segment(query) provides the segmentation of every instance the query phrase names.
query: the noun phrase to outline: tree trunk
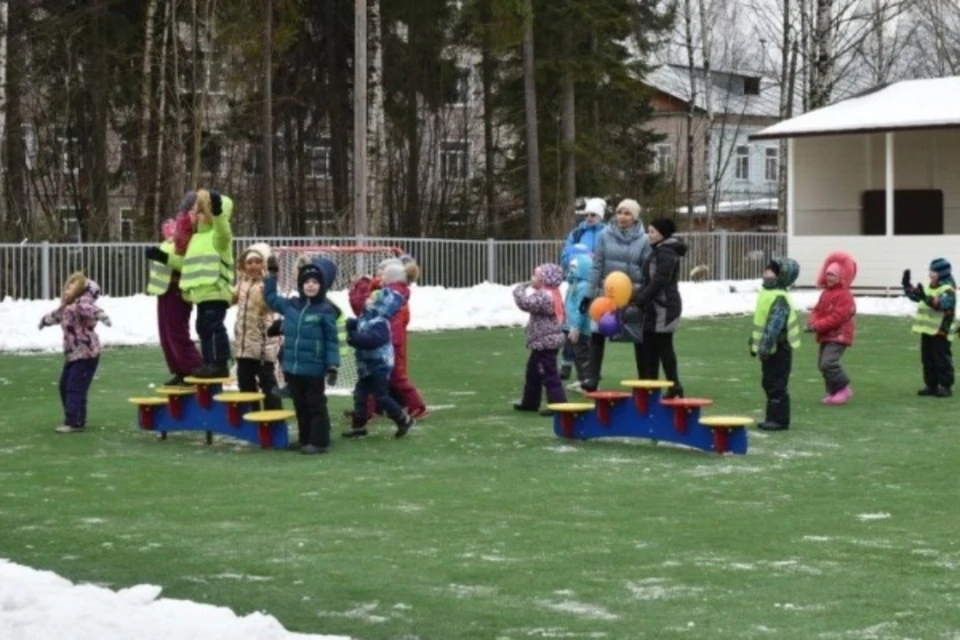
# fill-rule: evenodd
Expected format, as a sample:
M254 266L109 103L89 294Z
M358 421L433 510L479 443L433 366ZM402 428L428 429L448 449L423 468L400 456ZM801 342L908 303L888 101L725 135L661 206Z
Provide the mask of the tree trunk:
M527 158L527 194L529 237L535 240L541 239L543 232L538 135L538 123L534 48L534 16L532 0L524 0L525 14L525 26L523 42L524 102L525 110L525 130Z
M481 56L481 77L483 96L484 156L484 194L486 218L485 222L486 236L495 238L500 236L501 226L496 210L495 162L493 88L495 77L493 50L493 0L483 0L481 7L482 33Z
M264 73L263 86L262 154L263 160L263 199L260 224L260 232L269 237L275 236L274 183L272 86L273 20L273 0L264 0L263 54Z
M420 237L422 228L421 223L422 217L420 197L420 172L421 144L419 128L418 85L418 74L412 70L408 72L406 94L406 115L405 120L407 131L405 132L408 144L406 180L405 208L401 228L403 235L411 237ZM412 32L410 36L412 41Z
M339 12L342 0L327 0L323 3L326 10L324 24L326 48L330 138L331 142L331 158L330 165L334 211L339 214L346 210L349 203L348 144L348 136L350 129L347 119L347 102L346 75L350 73L350 68L346 63L342 30L337 28Z
M155 174L154 179L153 209L152 214L153 228L159 231L160 223L160 206L163 199L161 192L162 180L165 164L165 149L166 127L168 116L166 108L167 90L167 64L168 46L173 23L171 19L173 0L167 2L165 9L164 26L158 70L159 71L158 86L159 99L157 144L156 157L154 165ZM166 191L170 191L168 183Z
M562 185L563 201L561 206L562 216L567 217L575 211L577 193L576 182L576 166L575 87L572 66L575 60L574 41L575 28L571 25L567 25L561 36L561 43L565 65L561 80L561 139L562 161Z
M687 55L688 71L690 87L690 94L686 117L687 135L685 159L686 167L686 195L688 219L692 222L694 214L695 194L694 190L695 136L694 129L695 125L696 103L697 93L695 63L695 51L693 43L693 26L691 0L684 0L685 43Z
M27 205L26 156L22 131L22 82L26 60L24 36L28 17L27 7L21 2L11 2L7 4L8 11L5 29L7 45L6 52L6 101L4 117L4 135L3 143L6 215L5 234L12 239L22 239L27 237L29 222Z
M712 104L711 50L712 44L712 21L707 18L706 0L698 0L703 66L704 92L706 115L704 138L703 163L703 183L707 230L713 232L715 225L714 212L719 191L710 174L712 148L712 136L714 121L714 115Z
M146 216L146 205L153 171L150 163L149 136L152 125L152 85L153 56L155 21L158 0L149 0L146 11L142 67L142 83L140 99L140 116L138 142L137 148L138 160L136 167L137 187L134 212L138 216ZM159 228L159 220L152 220L151 230L156 233Z
M367 88L368 102L367 135L367 158L368 162L367 183L367 198L368 234L373 235L384 235L387 225L384 216L384 183L386 170L384 153L385 117L383 81L383 44L380 0L367 0L367 37L368 48L367 55L368 65Z
M179 36L179 19L177 11L180 0L171 0L173 6L171 19L169 25L172 43L173 61L172 77L173 81L173 98L175 105L173 117L175 125L170 152L170 165L174 170L173 191L179 194L187 190L188 177L185 164L186 160L184 145L185 140L184 123L183 94L180 75ZM190 180L188 188L192 189L195 185Z
M91 221L95 221L93 236L99 239L105 236L110 239L116 239L119 227L116 216L111 215L109 208L109 178L107 164L107 137L109 114L109 73L107 57L107 48L101 45L107 40L104 25L104 7L93 8L91 18L92 22L86 47L87 63L85 67L87 76L85 82L88 95L90 126L88 134L90 138L89 169L87 176L92 212Z
M781 64L779 81L780 91L779 118L784 120L789 118L788 109L792 104L793 78L791 74L790 62L791 36L790 38L791 8L790 0L783 0L782 17ZM782 139L779 144L779 157L777 189L778 213L777 226L779 231L784 231L786 216L787 158L787 144Z
M801 36L800 54L803 61L801 68L802 104L802 113L808 112L811 93L811 81L812 73L810 69L811 65L811 57L810 34L811 30L809 4L812 0L799 0L800 12Z
M829 103L832 91L834 63L832 46L833 42L832 18L833 8L833 0L817 0L817 16L813 47L816 54L813 67L813 74L811 90L810 108L814 109L825 106Z

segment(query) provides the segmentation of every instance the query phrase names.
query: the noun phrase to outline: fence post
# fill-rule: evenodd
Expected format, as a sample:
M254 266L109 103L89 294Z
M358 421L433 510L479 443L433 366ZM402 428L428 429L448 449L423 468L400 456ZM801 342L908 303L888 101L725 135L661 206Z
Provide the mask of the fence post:
M51 280L50 267L50 245L48 241L41 242L41 293L43 300L47 300L51 299L51 289L50 284Z
M487 238L487 281L492 284L496 282L497 271L496 266L496 246L494 238Z
M719 232L719 280L728 280L728 248L729 236L726 229L721 229Z

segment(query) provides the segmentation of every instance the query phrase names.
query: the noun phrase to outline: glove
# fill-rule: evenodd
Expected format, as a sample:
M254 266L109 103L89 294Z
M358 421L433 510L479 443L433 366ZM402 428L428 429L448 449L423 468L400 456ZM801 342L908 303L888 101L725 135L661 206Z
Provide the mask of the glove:
M585 297L581 302L579 306L579 312L582 314L586 314L588 311L593 300L592 298Z
M152 246L145 249L144 254L148 260L155 261L166 265L169 257L167 253L159 249L159 247Z
M278 319L271 324L267 330L266 335L269 337L277 337L281 335L283 331L283 320Z
M101 311L96 316L97 320L104 324L104 325L108 327L112 327L112 322L107 314Z
M345 323L345 328L348 332L352 332L356 331L357 323L358 322L356 318L348 318Z
M338 370L335 368L331 368L327 370L326 379L326 385L329 387L337 386L336 385L338 378Z
M43 318L42 318L38 325L38 329L41 330L42 330L47 326ZM957 330L960 331L960 329Z
M212 212L213 216L219 216L222 212L222 199L221 195L218 191L211 189L209 191L211 203Z
M271 255L267 260L267 269L270 273L274 274L278 273L279 269L279 265L277 261L276 257Z
M911 272L910 268L903 271L902 284L905 287L909 287L911 282Z

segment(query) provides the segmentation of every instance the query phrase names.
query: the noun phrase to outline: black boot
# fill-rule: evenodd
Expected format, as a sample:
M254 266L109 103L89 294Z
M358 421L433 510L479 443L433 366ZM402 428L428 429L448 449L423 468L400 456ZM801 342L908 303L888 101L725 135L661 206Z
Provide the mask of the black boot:
M164 383L164 386L174 387L185 386L184 377L179 374L175 374L171 379Z
M526 405L520 402L518 402L513 404L513 408L517 411L526 412L537 412L539 408L535 407L531 407Z
M937 395L937 390L932 388L927 387L921 389L917 391L917 395L923 397L928 397Z
M764 421L757 425L757 428L766 431L778 431L787 430L790 426L770 421Z
M664 399L683 398L684 396L684 392L683 387L679 385L676 385L666 390L663 396Z
M225 363L204 363L198 370L193 373L194 377L207 379L222 378L229 378L229 366Z
M546 409L539 411L539 415L545 417L551 417L554 415L554 411L550 409Z
M562 364L560 371L560 378L565 381L570 379L571 374L572 370L572 366L569 364Z
M952 388L948 387L939 386L935 392L936 397L945 398L952 397Z
M397 423L397 430L395 433L395 438L401 438L406 435L409 430L415 426L416 420L409 415L406 411L404 411L401 418Z

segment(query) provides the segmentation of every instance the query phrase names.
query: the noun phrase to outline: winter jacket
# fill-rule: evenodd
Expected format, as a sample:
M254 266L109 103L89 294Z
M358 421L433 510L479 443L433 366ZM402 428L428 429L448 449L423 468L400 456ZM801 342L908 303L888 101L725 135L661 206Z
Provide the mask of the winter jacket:
M363 311L356 319L352 318L346 321L347 343L355 349L357 376L361 379L372 375L388 377L394 365L395 352L391 339L390 323L399 312L404 302L401 296L390 289L381 289L374 303Z
M647 332L662 333L672 333L676 331L682 312L682 302L679 290L680 261L687 251L687 245L675 237L670 237L655 245L643 265L644 285L634 296L633 303L643 312L643 330Z
M380 281L369 276L362 276L355 282L351 286L348 292L348 300L351 308L355 316L359 317L365 309L366 302L374 290L380 288Z
M632 281L635 293L641 289L644 283L642 265L652 250L642 223L639 222L624 231L615 225L608 225L598 237L594 252L590 286L586 297L593 299L602 294L604 281L607 275L616 271L623 271ZM623 329L613 340L637 342L642 342L643 322L642 314L636 305L629 305L618 311Z
M563 278L562 270L555 266L543 274L544 279L543 288L536 288L528 292L529 284L525 283L517 285L513 292L515 303L520 310L527 312L530 316L526 329L526 342L529 349L538 350L558 349L562 347L565 339L562 328L562 319L557 319L552 294L546 289L559 287Z
M815 331L817 343L830 343L850 346L854 343L856 304L850 289L856 275L856 263L850 255L842 252L835 252L828 256L823 263L817 278L817 286L823 290L808 319L808 326ZM836 286L828 287L826 280L826 267L832 263L837 263L841 270L840 281Z
M100 355L101 345L95 329L99 320L107 318L104 312L96 303L100 295L99 285L91 280L87 280L85 289L76 299L45 315L41 321L41 328L59 324L63 332L63 351L68 361L95 358Z
M589 226L584 220L578 224L568 235L560 256L560 264L565 271L569 266L569 262L573 255L573 250L574 246L580 244L585 246L590 254L594 254L597 239L606 226L602 221Z
M283 337L282 360L284 373L312 377L322 377L330 369L338 369L341 365L337 332L337 322L342 311L322 294L312 298L304 297L286 298L278 294L276 276L271 274L264 282L264 297L268 306L283 316ZM334 278L324 273L324 280L332 284Z
M779 265L780 272L774 283L764 283L764 290L758 297L758 305L754 317L754 330L750 340L751 352L762 357L773 354L779 347L800 348L800 329L795 307L787 291L795 282L799 275L799 264L791 258L777 258L773 260ZM769 301L770 305L762 324L758 322L761 316L760 309ZM775 298L771 303L771 296Z
M181 272L180 287L187 300L195 304L208 301L232 302L234 275L233 234L231 228L231 220L234 204L228 196L221 196L221 212L213 217L213 222L200 224L190 238L186 252L183 256L173 253L168 257L168 266Z
M593 266L593 259L588 255L576 255L570 262L566 269L568 286L565 301L566 322L564 327L568 330L578 330L582 336L589 336L591 332L591 319L588 313L581 313L579 309L581 302L586 296L589 285L590 274Z
M267 336L267 330L274 321L274 314L264 301L264 281L260 278L250 278L245 276L241 278L236 293L237 315L234 331L235 342L234 349L236 358L254 359L264 362L276 362L278 349L278 340Z
M409 301L410 295L410 286L405 282L397 282L384 285L384 288L389 289L400 296L403 302L402 306L396 314L390 320L392 344L396 347L401 345L405 345L408 339L407 330L410 319Z

